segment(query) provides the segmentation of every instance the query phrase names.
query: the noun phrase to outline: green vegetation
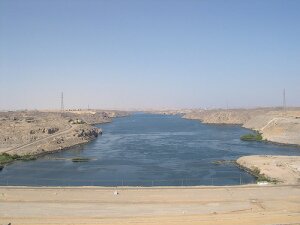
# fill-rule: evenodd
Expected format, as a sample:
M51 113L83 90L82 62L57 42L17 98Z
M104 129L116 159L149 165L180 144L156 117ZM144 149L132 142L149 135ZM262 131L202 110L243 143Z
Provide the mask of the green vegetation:
M275 184L279 182L278 180L274 179L268 177L263 174L260 173L260 169L256 167L256 169L255 167L252 171L251 169L252 176L253 174L256 178L257 176L257 182L262 182L267 181L265 182L273 183Z
M10 155L6 153L2 153L0 156L0 163L1 165L9 163L15 160L17 160L18 156L17 158L17 155Z
M35 156L31 155L25 155L21 156L16 154L12 155L6 153L2 153L1 155L0 153L0 165L2 165L10 163L16 160L25 160L23 161L35 160L36 158Z
M213 163L211 164L218 165L224 165L233 164L236 162L233 160L216 160L211 162Z
M79 157L78 158L74 158L73 157L72 162L87 162L91 160L88 158Z
M276 184L281 182L282 181L272 178L271 178L263 174L262 175L260 169L256 167L254 168L252 167L251 169L241 165L236 162L235 161L235 165L241 169L247 172L256 177L256 181L258 182L262 182L267 181L265 182Z
M240 137L241 140L244 141L262 141L263 139L261 134L260 133L256 133L254 134L247 134Z

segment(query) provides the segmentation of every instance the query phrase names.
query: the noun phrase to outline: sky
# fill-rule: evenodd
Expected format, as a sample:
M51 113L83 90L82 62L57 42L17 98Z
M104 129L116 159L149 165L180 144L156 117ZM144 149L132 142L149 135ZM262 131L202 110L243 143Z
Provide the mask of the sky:
M57 0L0 0L0 110L15 109L60 109L60 94L63 92L65 108L88 108L123 109L194 108L227 108L270 106L282 106L283 89L286 88L286 101L288 106L300 106L300 0L251 0L247 1L233 0Z

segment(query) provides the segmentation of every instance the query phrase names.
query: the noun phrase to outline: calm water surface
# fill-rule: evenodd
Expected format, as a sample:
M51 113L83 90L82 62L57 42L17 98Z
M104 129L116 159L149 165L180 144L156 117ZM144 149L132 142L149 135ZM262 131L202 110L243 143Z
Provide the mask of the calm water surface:
M34 161L24 162L17 162L5 167L0 173L0 184L5 185L86 185L118 186L125 185L143 186L160 185L230 185L255 182L255 178L231 164L216 165L212 162L219 160L234 160L243 155L265 154L284 155L300 155L300 148L275 145L268 143L244 142L240 141L239 136L251 132L238 126L226 125L207 125L196 121L183 119L178 116L173 116L142 114L135 114L129 117L117 118L111 123L97 126L103 129L103 135L92 142L69 150L45 156ZM75 157L87 157L91 159L87 162L75 163L70 160Z

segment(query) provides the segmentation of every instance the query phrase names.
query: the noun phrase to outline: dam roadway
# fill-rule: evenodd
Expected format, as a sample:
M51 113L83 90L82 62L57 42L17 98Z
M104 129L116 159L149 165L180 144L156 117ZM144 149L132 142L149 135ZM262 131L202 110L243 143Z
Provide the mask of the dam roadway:
M253 185L243 185L245 186L199 187L157 187L151 188L129 187L116 188L98 187L0 187L0 224L6 224L10 223L14 225L21 224L39 225L52 224L103 224L107 225L114 224L170 224L174 225L201 224L227 225L242 224L246 225L255 224L300 224L300 185L269 185L265 186Z

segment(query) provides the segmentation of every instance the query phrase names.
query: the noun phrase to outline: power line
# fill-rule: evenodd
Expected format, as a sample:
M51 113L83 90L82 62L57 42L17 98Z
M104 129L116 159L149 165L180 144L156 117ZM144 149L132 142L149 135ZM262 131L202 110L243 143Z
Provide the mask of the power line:
M64 110L64 99L63 92L61 92L61 112L65 111Z
M283 90L283 110L287 109L286 108L286 98L285 87Z

